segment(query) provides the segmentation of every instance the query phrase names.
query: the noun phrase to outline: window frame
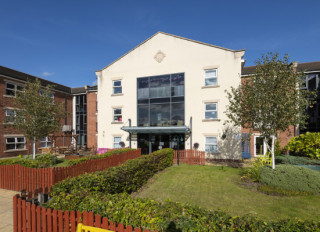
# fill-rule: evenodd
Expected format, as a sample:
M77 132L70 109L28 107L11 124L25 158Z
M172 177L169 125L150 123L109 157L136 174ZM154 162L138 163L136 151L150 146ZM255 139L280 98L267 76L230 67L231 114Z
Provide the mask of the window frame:
M48 136L45 137L40 139L39 147L42 148L52 147L51 146L51 142ZM41 144L42 144L45 143L45 146L41 146ZM45 139L45 141L40 141L44 139ZM49 146L47 145L50 144Z
M5 82L5 96L14 97L16 97L16 93L19 92L23 92L23 90L20 90L18 90L18 86L21 87L22 87L22 89L24 88L24 85L23 84L19 84L11 82ZM13 95L9 94L7 94L7 89L11 91L13 91L14 94ZM8 88L7 85L9 84L14 86L14 88Z
M122 140L122 136L113 136L113 147L114 149L121 148L120 144L119 144ZM115 141L116 138L120 138L120 141L118 142Z
M218 141L218 136L205 136L205 152L208 153L214 154L219 152ZM212 152L206 149L207 146L216 146L216 150ZM209 143L207 142L207 138L214 138L216 139L216 143Z
M112 83L113 89L113 93L114 95L123 94L122 87L122 80L113 80L113 85ZM120 82L120 86L115 86L116 81L117 82ZM115 89L120 89L121 91L117 93L116 93Z
M123 122L122 109L123 108L113 108L113 122ZM116 114L115 112L116 110L120 110L122 112L120 114ZM119 119L117 120L116 121L115 117L120 117L120 121Z
M217 68L213 68L211 69L205 69L204 72L204 86L207 87L214 86L218 86L218 70ZM216 84L208 85L206 84L206 80L208 79L216 79ZM215 70L215 76L211 76L207 77L207 75L206 75L208 71L212 71Z
M14 109L5 108L5 123L11 124L14 123L16 119L16 115L17 111L18 110ZM13 111L13 117L12 121L9 121L9 117L11 117L11 115L7 114L7 111Z
M6 151L24 150L26 149L26 140L24 136L9 136L5 138L6 146ZM11 145L14 144L15 146L15 148L13 149L9 149L8 150L7 145ZM14 138L15 141L13 142L8 142L9 137L10 138ZM19 144L23 144L24 145L23 148L17 148L17 144L18 146ZM23 138L24 141L22 142L18 142L18 138Z
M205 119L207 120L218 119L218 103L216 102L208 102L206 103L205 104ZM216 112L216 118L207 118L206 115L207 112ZM216 110L207 110L207 105L208 105L211 104L215 104L216 106Z

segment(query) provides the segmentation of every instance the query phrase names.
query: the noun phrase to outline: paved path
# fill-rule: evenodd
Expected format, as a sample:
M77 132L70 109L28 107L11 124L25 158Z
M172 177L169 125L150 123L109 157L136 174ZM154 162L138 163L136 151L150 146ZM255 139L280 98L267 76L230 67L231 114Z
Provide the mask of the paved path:
M17 192L8 190L0 189L0 232L9 232L13 231L13 196L19 192Z

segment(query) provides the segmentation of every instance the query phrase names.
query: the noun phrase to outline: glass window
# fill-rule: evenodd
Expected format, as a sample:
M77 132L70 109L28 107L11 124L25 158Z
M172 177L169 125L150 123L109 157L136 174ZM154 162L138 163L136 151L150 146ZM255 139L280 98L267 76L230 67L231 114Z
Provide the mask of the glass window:
M138 105L138 126L149 126L149 105Z
M6 150L14 150L25 149L25 138L23 137L7 137L6 140Z
M120 108L115 108L117 109L113 109L113 118L114 120L112 121L117 122L122 122L122 109Z
M15 96L15 85L10 83L6 83L6 95L11 96Z
M217 119L217 103L208 103L206 104L205 105L205 119Z
M171 92L170 89L170 75L165 75L163 76L158 76L150 77L150 98L161 98L170 97Z
M145 99L149 98L149 79L148 77L146 78L138 78L137 82L138 92L138 99Z
M113 148L120 148L122 147L118 144L121 142L121 137L114 137L113 140L114 140L113 143Z
M51 143L49 137L43 137L45 138L41 138L40 141L40 148L46 147L50 147L51 145Z
M172 106L171 113L172 111L171 125L183 126L184 124L184 103L172 103L171 108Z
M217 137L205 137L205 151L209 153L217 153L218 151L218 142Z
M170 124L170 104L151 104L150 107L150 126L169 126Z
M121 80L116 80L118 81L113 81L113 94L121 94L122 92L122 85L121 81L122 82Z
M15 120L16 115L16 111L12 109L6 109L5 112L5 117L6 115L5 122L8 123L13 123Z
M209 70L205 70L205 86L216 86L217 84L217 77L218 77L217 73L217 69L211 69Z

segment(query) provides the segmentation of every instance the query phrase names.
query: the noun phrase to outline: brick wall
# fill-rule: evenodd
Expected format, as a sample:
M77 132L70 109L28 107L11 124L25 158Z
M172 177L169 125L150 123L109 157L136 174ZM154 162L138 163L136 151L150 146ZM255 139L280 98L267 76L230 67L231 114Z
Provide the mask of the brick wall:
M6 144L5 135L22 135L22 133L15 129L5 124L5 107L14 107L13 102L13 98L5 96L5 82L6 78L0 75L0 158L5 157L16 156L20 154L24 155L32 153L32 145L27 139L26 143L27 142L24 150L14 151L6 151ZM61 120L61 129L63 125L72 125L72 97L70 94L66 94L61 92L55 92L54 98L56 103L61 103L65 101L66 105L65 109L67 113L65 119ZM68 138L64 139L60 137L57 141L57 145L60 146L64 143L69 146L72 139ZM36 147L37 151L40 146L40 142L37 142ZM10 82L19 84L19 81L10 81Z
M87 146L89 147L93 147L97 148L97 102L97 92L87 92Z

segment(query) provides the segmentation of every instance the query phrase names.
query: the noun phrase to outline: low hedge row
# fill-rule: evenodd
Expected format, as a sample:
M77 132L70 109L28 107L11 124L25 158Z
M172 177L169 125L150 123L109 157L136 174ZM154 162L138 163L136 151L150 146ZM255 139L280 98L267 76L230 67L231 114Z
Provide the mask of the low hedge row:
M276 156L275 158L276 164L283 164L300 165L311 165L313 164L320 165L320 160L311 159L306 157L295 156L287 155L284 155L280 156Z
M262 168L259 182L263 185L265 185L276 188L284 190L293 191L298 191L313 194L320 194L320 172L314 171L304 167L299 167L291 165L277 165L274 171L270 166L266 166Z
M50 195L53 197L57 196L61 193L65 194L69 194L85 192L95 192L110 193L112 194L125 192L130 193L135 191L142 187L147 181L151 177L156 173L172 165L173 163L173 149L163 149L150 154L151 155L142 156L136 159L130 160L119 166L110 168L104 171L87 174L72 178L67 179L60 182L52 187Z
M81 194L64 195L63 193L58 197L54 197L46 206L51 208L65 210L93 211L94 214L98 214L111 220L128 225L145 229L161 231L287 231L320 231L320 222L304 221L297 219L288 219L275 222L266 222L250 216L233 217L221 211L211 211L203 209L199 207L167 201L163 203L156 202L150 199L145 199L133 198L125 193L112 195L100 193L81 192Z
M24 157L12 158L0 160L0 165L11 165L18 164L25 167L36 168L46 168L55 165L58 161L56 156L49 154L45 154L43 155L37 155L35 160L34 158L33 160L32 156Z
M88 160L100 159L108 157L115 154L119 154L126 153L126 152L136 150L134 149L128 148L124 148L122 149L118 149L106 152L107 153L94 155L84 157L77 159L70 159L65 161L66 166L73 166L79 164Z

